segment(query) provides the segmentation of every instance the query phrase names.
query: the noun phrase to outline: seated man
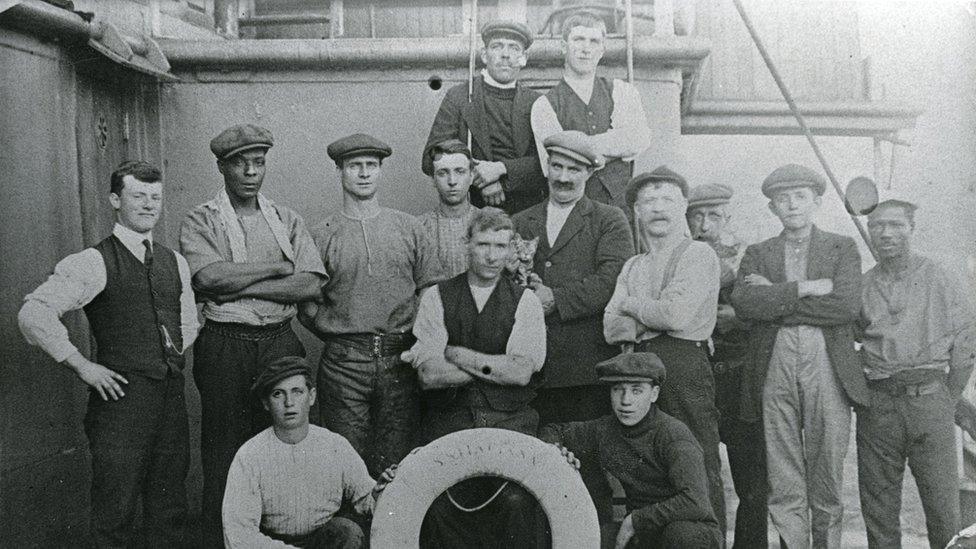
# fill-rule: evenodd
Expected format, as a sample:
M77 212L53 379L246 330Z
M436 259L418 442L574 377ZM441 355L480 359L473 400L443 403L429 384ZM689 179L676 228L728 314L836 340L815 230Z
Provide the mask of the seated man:
M391 477L392 471L385 472L377 484L371 479L363 461L345 438L324 428L309 424L309 412L315 401L316 391L311 368L304 359L297 357L282 357L271 362L258 376L252 388L253 393L271 414L273 424L243 444L236 454L229 470L222 510L225 544L227 548L254 547L359 548L364 546L364 533L354 521L334 515L344 501L350 502L356 511L364 514L371 513L375 499Z
M611 385L610 397L613 414L589 421L546 425L539 434L543 440L566 446L581 462L582 470L597 468L619 480L625 491L627 514L616 535L615 548L675 547L690 548L717 548L722 546L721 534L708 497L707 478L702 449L686 425L657 408L655 404L666 376L665 366L654 353L629 353L619 355L595 366L600 381ZM613 530L607 525L602 533L605 542L613 538Z
M512 252L513 227L511 219L499 209L488 207L475 212L467 229L468 271L427 290L422 296L413 332L418 342L401 357L417 369L427 411L421 423L421 436L425 444L449 433L479 427L508 429L535 436L539 415L528 405L535 396L535 380L545 360L546 346L544 314L539 298L504 275ZM549 546L543 525L545 520L540 507L525 489L513 483L490 477L467 479L434 500L421 529L421 547L465 547L496 546L502 541L514 548Z

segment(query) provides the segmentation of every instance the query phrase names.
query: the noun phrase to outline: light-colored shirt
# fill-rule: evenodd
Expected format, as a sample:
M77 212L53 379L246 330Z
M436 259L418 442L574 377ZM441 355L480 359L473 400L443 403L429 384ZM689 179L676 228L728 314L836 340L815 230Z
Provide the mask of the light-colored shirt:
M62 362L77 351L60 319L63 314L86 306L105 289L107 282L107 272L104 260L100 252L92 247L62 259L56 266L53 274L33 292L27 295L18 316L20 329L28 343L39 347L57 362ZM184 350L192 344L196 337L200 326L197 315L187 261L178 253L174 252L182 288L180 300L182 341ZM144 262L145 251L144 240L152 241L151 233L141 234L116 223L112 232L140 262Z
M529 360L533 366L533 371L538 372L545 362L546 348L545 315L540 301L533 291L527 290L523 292L515 313L515 322L507 341L505 354L511 356L520 356ZM414 363L418 368L429 362L444 362L449 337L444 321L444 310L438 286L434 286L426 290L422 295L413 332L417 340L411 350L416 357ZM475 287L469 285L477 308L480 313L495 287Z
M650 147L652 137L639 92L635 86L623 80L614 79L612 97L614 105L611 115L610 131L590 137L595 140L597 147L605 156L630 161ZM546 138L563 130L551 103L545 96L541 96L534 102L531 112L531 124L535 139L543 172L548 175L548 154L543 144ZM571 88L574 86L567 81Z
M470 205L462 216L446 216L437 209L421 215L418 219L427 232L429 240L435 248L436 252L444 278L453 278L467 270L467 248L466 241L467 229L471 219L478 208Z
M330 520L338 510L343 501L350 501L359 513L371 512L373 502L371 492L376 483L370 477L363 461L344 437L321 427L310 425L307 437L296 444L285 443L276 436L271 426L243 444L237 452L228 472L222 510L225 545L229 548L268 548L289 546L263 534L262 530L283 536L302 536L310 534Z
M416 313L419 290L444 278L426 231L414 216L382 206L375 216L365 219L354 219L341 213L336 213L314 228L312 233L330 279L323 289L324 303L319 306L314 322L319 335L369 333L407 333L412 327Z
M864 358L865 370L868 379L883 379L905 369L924 368L948 372L952 357L960 344L969 349L957 354L971 361L973 342L960 336L972 331L976 316L972 301L972 291L966 291L964 284L930 259L919 255L912 255L908 269L897 273L887 272L878 264L864 275L862 287L862 308L860 324L863 329L861 354Z
M715 325L719 291L720 267L718 257L707 243L692 241L677 261L673 276L662 289L666 268L674 249L669 249L659 253L648 252L634 256L624 264L604 316L604 334L608 343L635 343L665 334L681 339L703 342L709 338ZM624 303L638 311L637 316L622 313L621 308Z
M561 230L578 201L566 205L558 204L554 204L550 199L546 206L546 235L550 248L554 245Z
M295 272L309 272L319 274L324 281L326 272L304 220L295 212L260 195L259 200L262 210L257 214L245 217L222 215L221 208L226 207L216 198L192 209L186 216L181 227L180 244L193 275L209 265L219 262L234 262L249 263L265 261L284 261L289 259L277 242L276 229L282 233L280 237L290 244ZM204 318L218 322L230 322L258 326L280 323L292 318L297 312L297 306L256 298L244 298L222 304L206 301L203 310ZM243 233L243 242L239 244L231 242L232 234ZM228 223L238 223L237 230L229 230ZM235 259L234 246L240 246L241 250ZM269 225L267 218L274 220L274 226ZM263 209L269 209L266 217Z

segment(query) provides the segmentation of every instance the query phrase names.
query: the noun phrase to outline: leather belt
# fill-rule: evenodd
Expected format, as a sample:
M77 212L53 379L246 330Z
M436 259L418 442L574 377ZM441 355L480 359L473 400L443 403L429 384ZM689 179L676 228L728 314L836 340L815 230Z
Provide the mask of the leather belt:
M210 320L206 320L202 328L232 339L248 341L261 341L274 339L290 331L290 327L291 319L282 322L268 325L258 326L243 324L218 322Z
M945 386L944 382L940 380L933 380L921 383L909 384L903 383L890 379L872 380L868 381L869 388L897 397L905 396L910 397L915 397L937 393L942 390Z
M368 353L374 358L379 358L397 355L410 348L417 339L410 333L398 334L378 334L364 333L362 334L345 334L329 338L329 342L352 347Z

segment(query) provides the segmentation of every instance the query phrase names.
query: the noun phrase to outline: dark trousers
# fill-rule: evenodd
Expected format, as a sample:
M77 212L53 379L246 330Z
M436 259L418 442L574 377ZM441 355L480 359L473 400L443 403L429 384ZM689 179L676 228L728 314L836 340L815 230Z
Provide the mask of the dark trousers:
M424 549L458 548L463 549L496 548L500 549L547 548L551 546L547 519L543 510L532 494L511 480L498 492L504 481L494 477L480 477L464 480L449 489L450 498L446 492L436 498L429 509L421 526L420 547ZM489 501L483 508L477 508ZM457 508L464 507L467 511Z
M399 354L394 352L384 357L340 338L331 338L325 342L319 366L317 389L320 416L326 428L345 437L364 460L371 475L376 478L390 465L398 462L416 445L420 424L419 390L414 369L399 359Z
M92 455L91 528L94 544L98 547L180 547L184 541L187 512L185 482L189 461L188 419L184 395L184 376L175 370L160 380L129 373L124 374L129 383L124 386L125 396L116 401L104 401L96 392L91 391L84 424ZM146 539L134 540L136 511L141 497Z
M552 423L562 423L576 421L585 421L601 417L611 413L609 390L606 385L587 385L579 386L539 389L536 396L531 405L539 414L540 426Z
M362 528L355 522L345 517L334 517L307 536L282 536L267 532L263 532L267 536L292 546L304 549L360 549L365 546L365 538Z
M305 356L304 348L288 324L264 328L206 321L194 346L193 374L201 399L201 459L204 482L201 507L202 547L221 547L223 543L221 510L228 469L239 447L250 438L270 425L270 417L259 402L250 395L250 388L255 378L267 363L281 357L290 356Z
M676 521L666 525L656 532L646 532L635 534L627 544L625 549L719 549L723 546L721 533L715 523L698 521ZM601 548L606 549L614 549L616 537L619 530L619 523L607 523L601 525Z
M906 461L916 481L926 520L928 539L932 547L944 547L960 527L959 490L954 425L955 400L944 386L936 392L919 396L895 396L872 388L870 408L858 408L856 433L860 500L870 548L901 548L900 515L903 477Z
M718 411L715 405L715 392L713 376L705 344L701 342L678 339L666 334L638 344L635 350L641 352L653 352L661 359L667 370L667 376L660 393L658 404L662 410L686 424L703 449L709 495L721 532L725 533L725 509L723 483L721 477L721 461L719 453Z
M719 426L720 439L726 445L733 485L739 501L735 517L734 549L767 548L768 512L767 504L768 488L766 465L764 429L762 421L746 422L738 419L738 411L741 371L737 361L717 361L713 359L712 363L716 394L716 405L721 415Z

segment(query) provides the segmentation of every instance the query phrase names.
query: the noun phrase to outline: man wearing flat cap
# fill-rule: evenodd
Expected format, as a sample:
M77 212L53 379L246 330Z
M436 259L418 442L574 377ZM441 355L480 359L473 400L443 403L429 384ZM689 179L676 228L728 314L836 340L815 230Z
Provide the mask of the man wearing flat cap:
M538 410L542 423L595 419L607 413L607 402L603 388L598 385L594 370L595 364L614 355L615 349L603 340L602 315L621 267L633 253L633 244L626 218L620 209L594 201L584 195L586 182L598 165L601 157L581 132L566 131L555 134L546 139L549 194L548 200L517 214L513 219L517 233L525 240L539 239L529 283L541 300L546 316L548 345L543 384L533 405Z
M414 216L380 205L378 198L383 160L393 153L388 144L366 134L353 134L331 143L326 150L335 164L342 191L342 210L328 217L311 231L330 279L322 290L322 303L307 302L299 315L304 325L325 342L318 370L319 406L324 427L347 438L366 463L371 474L376 475L405 456L414 445L419 422L419 402L416 375L412 367L398 358L415 340L411 333L421 289L441 279L439 263L424 228Z
M622 269L604 315L604 333L607 343L618 345L625 350L633 349L657 354L671 372L670 381L661 393L660 408L687 425L702 447L708 479L709 494L716 517L724 532L725 516L719 450L718 413L714 403L714 380L708 357L708 341L716 322L720 270L718 258L710 246L687 237L686 213L688 186L684 178L663 165L652 171L635 176L627 186L626 201L637 222L640 238L647 251L630 258Z
M868 215L867 228L879 262L864 275L860 320L862 364L870 392L870 406L857 409L857 456L861 507L870 549L901 546L900 517L902 485L906 461L914 476L925 515L929 546L945 548L960 526L959 472L957 466L954 411L972 372L976 333L972 288L942 266L912 249L916 206L909 201L891 199L883 201Z
M710 359L715 380L716 406L720 414L719 427L720 440L726 444L732 478L739 502L736 512L734 548L766 547L768 526L767 493L763 426L761 421L743 421L739 419L739 395L741 374L748 334L746 324L736 318L730 296L733 289L737 271L745 246L727 227L730 217L728 206L734 191L724 184L702 184L689 190L687 219L692 238L710 245L719 259L721 268L720 287L715 329L712 334L713 350Z
M89 390L84 426L91 455L91 540L94 547L178 547L184 545L187 513L186 477L190 459L189 427L184 392L184 352L195 340L199 327L186 259L153 239L153 230L162 212L164 187L160 169L143 161L126 161L112 172L108 198L117 219L111 234L98 243L59 261L48 279L25 298L17 320L26 341L75 373ZM83 308L96 349L89 360L69 340L69 332L60 319L65 313ZM137 526L140 504L143 525Z
M604 53L606 30L604 18L585 9L566 18L562 26L562 50L564 57L563 77L546 95L535 101L531 113L531 122L544 172L547 165L545 139L555 133L564 130L580 130L597 154L606 159L605 165L591 174L586 186L586 195L596 201L625 208L625 188L632 175L634 159L651 145L651 135L639 92L633 85L623 80L596 76L597 67Z
M784 226L780 235L746 248L731 298L738 317L751 323L741 384L740 419L747 421L763 420L769 484L768 508L773 524L788 547L837 547L841 546L843 466L850 435L851 403L867 405L869 395L854 346L854 326L861 308L861 261L855 242L848 237L819 230L812 221L827 183L819 173L792 163L774 170L763 182L762 193L770 199L768 207Z
M370 477L363 461L345 438L324 428L309 424L309 414L316 401L315 374L304 358L292 356L274 359L258 375L251 389L252 395L271 415L273 424L243 444L237 452L230 467L223 502L224 546L230 549L260 547L293 547L358 549L364 546L364 535L359 525L351 519L335 515L345 501L359 514L371 514L376 498L391 478L390 472L385 473L378 484Z
M547 425L540 431L540 439L565 446L579 459L583 476L605 484L607 475L617 479L624 488L627 514L618 529L610 522L601 523L604 546L620 548L659 547L722 548L722 536L709 500L703 453L696 439L684 423L669 415L656 405L666 378L666 369L660 358L652 353L635 352L622 354L596 365L597 374L605 389L609 385L612 414L591 421ZM587 483L591 492L606 493L608 489ZM600 474L586 475L595 468Z
M306 354L291 326L299 302L317 298L327 275L303 219L291 209L275 203L260 192L265 178L267 154L275 142L270 130L246 123L226 129L209 143L225 183L212 199L188 211L180 232L181 249L189 264L195 288L204 301L203 314L206 320L194 350L194 378L201 395L202 417L201 455L204 480L202 507L205 540L208 546L221 543L220 508L228 468L239 446L270 423L267 413L248 399L248 388L264 363L276 357Z
M513 214L544 200L546 190L545 179L540 166L530 122L530 111L539 94L518 81L519 72L527 63L526 53L535 35L522 22L495 20L487 23L480 31L484 46L481 50L481 59L484 67L472 83L470 97L467 83L459 84L447 91L433 122L422 156L422 169L429 177L434 175L431 153L432 147L450 138L469 144L475 160L471 199L475 206L493 205Z

